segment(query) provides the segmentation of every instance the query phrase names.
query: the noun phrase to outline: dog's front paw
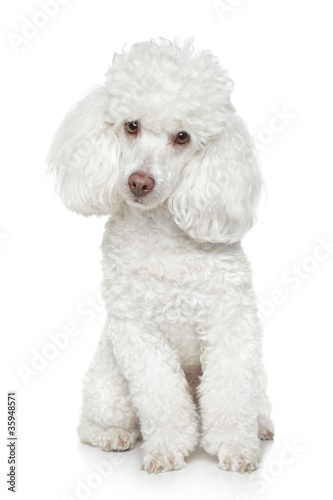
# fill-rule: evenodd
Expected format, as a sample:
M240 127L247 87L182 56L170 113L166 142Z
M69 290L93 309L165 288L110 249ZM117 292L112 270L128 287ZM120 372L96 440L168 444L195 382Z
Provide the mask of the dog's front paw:
M186 466L184 457L181 453L177 453L166 451L156 451L152 453L148 453L144 455L143 463L141 469L149 473L167 472L181 469Z
M219 451L218 456L219 462L219 466L222 470L229 471L244 473L246 472L250 473L257 469L258 463L258 455L255 453L247 452L231 448L223 447Z
M133 448L138 437L138 431L134 430L135 431L130 432L124 429L113 427L101 433L98 445L102 450L107 451L125 451Z

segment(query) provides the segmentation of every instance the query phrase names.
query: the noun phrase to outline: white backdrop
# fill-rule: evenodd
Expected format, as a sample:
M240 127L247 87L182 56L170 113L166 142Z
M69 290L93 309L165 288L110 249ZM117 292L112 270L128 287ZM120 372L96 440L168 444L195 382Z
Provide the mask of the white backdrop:
M0 243L1 293L1 490L11 498L6 485L8 462L6 407L7 391L17 390L17 498L52 499L162 498L201 498L237 500L296 498L326 498L330 495L331 437L332 414L331 393L333 229L332 224L332 33L329 1L289 0L220 0L117 1L97 0L24 0L1 3L1 127ZM185 470L152 476L140 471L141 455L139 447L122 454L106 453L79 443L76 435L82 376L88 366L106 315L98 298L100 245L105 220L79 217L67 211L55 195L51 181L45 176L45 159L52 135L66 111L89 87L102 82L114 51L120 51L124 44L161 36L173 39L177 35L195 37L197 47L213 49L235 82L233 101L255 136L267 190L259 208L258 223L243 242L253 266L255 283L265 330L264 350L276 428L276 441L264 444L261 468L250 476L224 472L217 468L217 460L198 449L188 460Z

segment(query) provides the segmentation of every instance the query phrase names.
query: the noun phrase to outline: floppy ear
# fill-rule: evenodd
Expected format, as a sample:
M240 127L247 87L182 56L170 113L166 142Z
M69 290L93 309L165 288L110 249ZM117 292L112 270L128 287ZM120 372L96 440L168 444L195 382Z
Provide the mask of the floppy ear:
M169 201L169 208L178 226L190 235L195 240L205 242L214 242L233 243L240 240L245 233L250 229L254 222L254 213L260 195L261 177L254 154L252 140L244 124L233 108L230 108L230 115L223 124L223 128L220 136L212 140L202 149L195 156L184 169L179 183Z
M114 207L116 198L114 187L118 175L119 165L120 148L117 137L111 124L105 122L105 113L108 96L105 85L95 88L78 103L66 116L55 135L47 160L51 172L56 171L56 188L66 206L70 209L86 216L94 214L99 215L110 214Z

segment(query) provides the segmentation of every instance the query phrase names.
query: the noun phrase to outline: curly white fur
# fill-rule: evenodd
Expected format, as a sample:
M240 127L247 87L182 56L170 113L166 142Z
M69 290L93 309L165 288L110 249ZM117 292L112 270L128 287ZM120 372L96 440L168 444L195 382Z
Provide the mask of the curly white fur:
M202 421L201 444L208 453L217 455L222 469L244 472L256 469L260 450L259 439L272 439L273 433L261 354L261 332L251 280L251 269L241 247L240 240L253 224L261 181L248 131L230 102L232 83L215 56L208 52L195 53L191 39L181 43L159 39L133 45L130 49L114 56L105 85L95 88L68 113L56 135L47 160L57 175L57 188L64 202L71 210L86 215L109 215L103 242L103 291L108 318L92 363L85 377L81 420L78 429L81 440L106 450L122 450L132 448L141 433L143 440L143 468L149 472L173 470L184 466L184 460L199 441L198 413ZM155 180L154 188L145 196L137 196L130 191L129 176L138 172ZM139 124L139 132L133 135L127 133L124 125L132 120ZM188 144L178 144L174 139L180 131L186 131L190 138Z

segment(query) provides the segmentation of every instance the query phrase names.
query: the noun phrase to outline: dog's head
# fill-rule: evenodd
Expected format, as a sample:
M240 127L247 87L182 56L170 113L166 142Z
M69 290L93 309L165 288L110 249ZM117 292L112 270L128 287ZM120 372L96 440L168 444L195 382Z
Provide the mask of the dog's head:
M244 125L229 100L233 84L213 54L207 51L195 54L192 42L174 43L162 39L155 41L135 44L130 49L114 56L105 85L94 89L67 114L55 137L48 158L51 169L56 171L58 190L64 202L70 209L85 215L97 215L114 214L123 202L143 210L150 210L166 203L178 225L195 240L230 243L238 240L253 225L254 213L260 190L261 180L253 152L252 141Z

